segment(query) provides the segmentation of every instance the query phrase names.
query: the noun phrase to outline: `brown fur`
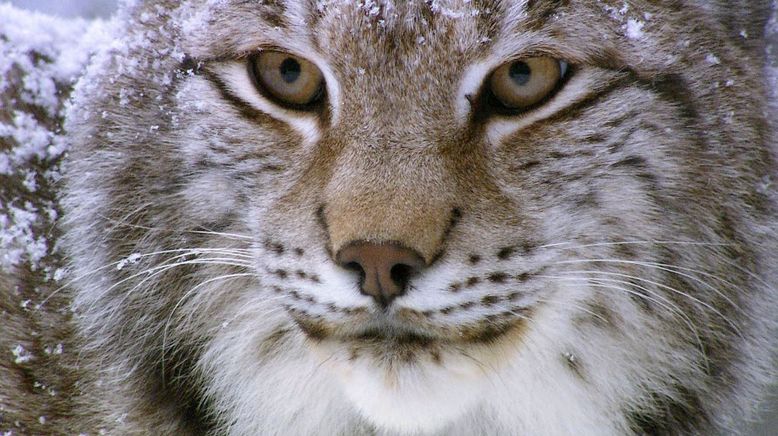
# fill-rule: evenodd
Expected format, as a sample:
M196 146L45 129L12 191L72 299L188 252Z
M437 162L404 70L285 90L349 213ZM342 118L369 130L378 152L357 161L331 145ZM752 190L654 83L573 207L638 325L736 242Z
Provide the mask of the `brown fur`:
M67 127L73 147L64 187L65 223L41 220L35 230L56 241L63 227L66 259L75 280L65 286L46 279L62 262L52 245L41 266L27 262L0 276L0 428L23 433L69 433L102 430L117 434L195 434L258 431L237 421L254 413L267 435L296 430L307 414L307 408L262 403L238 418L230 414L242 407L224 392L215 344L231 343L230 331L246 340L229 351L251 353L240 368L282 368L266 377L273 393L274 378L313 349L354 362L370 359L395 383L403 365L446 366L453 358L466 356L491 370L527 341L545 312L568 308L549 304L565 275L584 269L591 290L571 320L573 333L547 363L598 395L597 362L607 351L627 369L636 390L611 392L619 401L612 428L637 434L706 434L737 429L739 419L752 412L773 361L778 244L776 194L755 188L778 173L761 67L767 2L699 2L693 1L629 2L631 17L653 16L644 29L657 44L649 50L629 38L614 15L625 2L528 1L527 15L505 19L519 3L473 0L481 14L459 20L448 19L432 2L397 2L396 16L383 1L375 13L353 5L300 2L305 17L290 18L293 2L227 2L189 34L182 22L188 2L146 2L122 12L127 49L104 53L79 87ZM495 114L470 95L473 112L463 124L451 104L467 66L480 61L504 36L531 35L539 52L552 51L598 79L577 100L493 144L483 138ZM337 124L333 107L315 113L320 137L312 146L290 125L253 107L218 69L228 62L241 62L270 34L295 31L298 18L314 29L310 42L338 75L342 92ZM451 265L459 274L442 285L440 308L423 310L404 307L395 315L405 328L371 328L379 317L370 307L337 305L324 290L329 280L321 271L341 248L356 241L397 243L417 251L430 266ZM338 401L330 400L342 417L314 426L341 434L375 434L382 430ZM17 198L51 206L56 199L51 185L30 193L15 173L0 177L4 205ZM63 119L21 102L22 73L13 69L2 103L34 115L56 133ZM190 247L246 254L222 264ZM461 425L484 433L506 431L477 417ZM545 299L528 309L517 302L533 292ZM27 362L5 352L19 345L32 354ZM151 275L153 269L181 259L194 259ZM452 326L457 315L487 314ZM59 162L33 162L37 173ZM1 151L19 146L2 138ZM587 260L569 267L553 261ZM285 378L291 387L302 375ZM608 292L616 282L624 293Z

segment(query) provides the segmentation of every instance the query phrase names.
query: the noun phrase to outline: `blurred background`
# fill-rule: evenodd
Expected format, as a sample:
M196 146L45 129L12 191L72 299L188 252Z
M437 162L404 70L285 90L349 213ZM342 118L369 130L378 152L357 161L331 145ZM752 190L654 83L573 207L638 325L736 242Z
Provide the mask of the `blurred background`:
M118 0L10 0L10 4L26 9L64 17L106 18L114 12L117 6ZM776 387L771 404L764 414L765 421L754 426L747 436L778 436L778 387ZM768 26L771 31L771 46L769 50L774 68L778 68L778 12ZM771 91L778 103L778 80L774 80L775 85ZM773 74L778 75L778 71L773 70ZM778 1L775 1L776 6L778 9Z
M109 16L116 9L117 0L11 0L10 3L19 7L30 10L34 10L65 17L84 17L89 18Z

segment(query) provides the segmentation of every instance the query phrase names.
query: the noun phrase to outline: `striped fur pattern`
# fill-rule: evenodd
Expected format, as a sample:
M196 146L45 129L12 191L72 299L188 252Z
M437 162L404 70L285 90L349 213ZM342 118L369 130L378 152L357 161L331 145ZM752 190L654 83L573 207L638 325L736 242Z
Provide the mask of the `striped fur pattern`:
M762 73L767 2L681 1L390 0L130 1L121 13L120 42L97 56L78 86L66 126L72 145L64 185L64 245L70 265L77 326L85 341L83 366L99 380L90 387L105 418L98 428L117 434L351 435L596 434L708 434L737 432L753 415L772 368L778 295L778 168ZM491 71L507 61L541 55L562 59L571 66L563 86L544 103L516 116L493 113L469 103ZM396 242L415 249L430 266L411 278L408 292L385 311L358 291L358 276L332 261L339 248L357 240ZM325 102L314 112L282 108L257 92L246 72L247 58L265 48L302 55L321 69L327 86Z

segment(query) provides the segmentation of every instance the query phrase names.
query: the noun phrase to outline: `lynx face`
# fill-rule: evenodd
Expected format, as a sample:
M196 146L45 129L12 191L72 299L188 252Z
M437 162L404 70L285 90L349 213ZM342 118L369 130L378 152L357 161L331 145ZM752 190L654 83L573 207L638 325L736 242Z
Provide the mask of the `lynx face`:
M731 37L709 12L691 3L680 9L645 3L498 1L393 2L154 2L126 12L128 50L109 52L81 84L79 100L86 103L70 117L75 145L67 180L70 254L80 279L77 302L86 334L137 395L125 404L130 422L162 402L201 428L245 434L350 434L381 433L542 434L689 431L729 425L749 403L746 395L762 372L740 356L766 359L766 327L750 323L755 318L769 319L768 288L776 282L775 200L763 186L774 174L759 66L748 39Z

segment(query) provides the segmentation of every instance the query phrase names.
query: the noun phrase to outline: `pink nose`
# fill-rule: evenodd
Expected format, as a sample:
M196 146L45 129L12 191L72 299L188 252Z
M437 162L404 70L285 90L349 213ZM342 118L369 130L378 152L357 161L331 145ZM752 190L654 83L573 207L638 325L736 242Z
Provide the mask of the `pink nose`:
M388 307L394 299L404 294L411 276L427 266L421 256L415 251L397 244L386 243L382 244L363 242L356 242L346 246L337 253L335 260L342 267L356 271L360 273L360 289L363 294L371 296L382 307Z

